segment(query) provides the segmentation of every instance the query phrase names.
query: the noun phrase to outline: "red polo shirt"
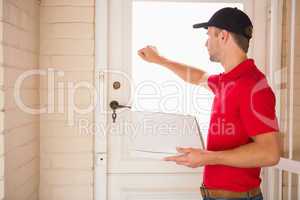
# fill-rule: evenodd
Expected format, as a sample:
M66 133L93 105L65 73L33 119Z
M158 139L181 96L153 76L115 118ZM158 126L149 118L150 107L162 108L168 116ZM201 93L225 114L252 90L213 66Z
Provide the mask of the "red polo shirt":
M222 73L218 75L211 75L208 80L208 84L215 95L213 104L207 141L207 150L216 151L232 149L253 141L250 137L269 132L278 131L278 125L275 113L275 97L265 78L264 74L259 71L255 65L253 59L247 59L230 71L226 73ZM259 186L261 181L260 176L260 168L242 168L220 165L207 165L204 169L204 185L208 188L222 189L236 191L246 191Z

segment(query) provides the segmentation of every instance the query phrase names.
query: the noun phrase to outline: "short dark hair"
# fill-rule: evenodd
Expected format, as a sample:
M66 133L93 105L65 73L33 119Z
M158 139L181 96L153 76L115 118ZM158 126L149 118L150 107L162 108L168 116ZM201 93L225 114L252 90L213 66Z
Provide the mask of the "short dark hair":
M248 52L249 46L249 39L242 35L230 32L234 40L239 47L246 53Z
M246 53L248 52L249 46L249 42L250 40L244 36L240 34L235 34L237 33L230 32L230 33L233 38L235 42L238 46L240 48ZM217 37L219 33L223 30L225 29L222 29L215 27L216 28L215 35Z

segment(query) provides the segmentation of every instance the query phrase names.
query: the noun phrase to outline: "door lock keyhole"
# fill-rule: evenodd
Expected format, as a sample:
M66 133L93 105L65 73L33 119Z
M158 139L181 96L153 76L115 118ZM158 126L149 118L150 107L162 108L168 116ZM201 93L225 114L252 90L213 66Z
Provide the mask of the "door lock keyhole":
M117 115L116 110L122 108L127 108L131 109L131 106L121 105L120 105L118 101L114 100L110 102L110 106L113 111L112 116L113 122L114 124L117 117Z

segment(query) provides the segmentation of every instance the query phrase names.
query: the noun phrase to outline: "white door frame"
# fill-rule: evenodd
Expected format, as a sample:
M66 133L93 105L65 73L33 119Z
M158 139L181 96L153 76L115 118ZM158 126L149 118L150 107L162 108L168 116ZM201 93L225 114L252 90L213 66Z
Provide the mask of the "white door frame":
M107 200L107 146L106 135L108 115L104 114L109 110L108 103L108 89L107 80L108 78L107 73L109 69L108 66L108 34L109 26L108 21L109 11L108 13L109 5L109 0L96 0L95 3L95 86L98 94L99 94L97 99L95 99L96 105L94 118L94 122L97 128L95 129L94 150L94 200ZM266 43L260 41L266 41L266 35L267 25L266 21L267 4L267 0L255 0L251 1L247 0L213 0L210 2L242 2L249 8L248 13L252 18L257 31L255 32L256 36L251 43L249 51L249 55L255 58L257 66L266 66L266 61ZM192 2L206 2L209 0L185 0ZM266 20L255 20L261 18L262 16ZM181 0L164 0L167 1L183 1Z
M271 0L270 3L271 20L270 27L270 40L269 65L270 67L269 76L272 87L274 89L276 97L276 109L279 122L282 114L280 112L281 108L281 92L280 85L276 84L276 81L281 79L282 70L277 70L282 68L280 67L281 63L281 59L282 37L282 18L283 0ZM265 190L264 191L264 198L267 200L273 200L277 196L276 191L278 192L276 185L276 174L274 168L267 168L263 171L265 172L264 179L265 179L264 186Z
M106 141L107 119L106 111L108 111L108 89L107 85L108 57L108 10L109 0L96 0L95 3L95 70L94 77L97 94L99 94L97 99L95 99L96 104L94 116L94 122L96 126L102 128L96 128L94 134L95 134L94 141L94 176L93 199L98 200L106 200L107 198L107 145Z

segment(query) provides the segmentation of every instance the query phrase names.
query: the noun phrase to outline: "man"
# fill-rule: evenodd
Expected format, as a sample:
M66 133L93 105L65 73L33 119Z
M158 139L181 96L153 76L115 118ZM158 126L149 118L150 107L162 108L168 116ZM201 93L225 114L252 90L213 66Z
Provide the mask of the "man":
M139 56L146 61L161 65L171 70L187 82L198 85L206 83L215 95L208 134L207 143L207 150L188 148L180 148L176 149L183 155L164 158L167 161L173 161L180 165L184 165L192 168L204 166L204 172L203 183L201 187L201 193L204 199L209 200L229 199L250 200L263 200L260 188L260 167L276 165L280 158L280 151L278 139L278 126L275 114L275 97L264 76L255 65L254 60L246 58L253 27L248 15L236 8L223 8L215 13L208 22L194 25L194 28L206 28L208 36L206 44L211 61L220 62L224 69L224 73L209 76L206 72L168 59L160 55L154 46L148 46L138 51Z

